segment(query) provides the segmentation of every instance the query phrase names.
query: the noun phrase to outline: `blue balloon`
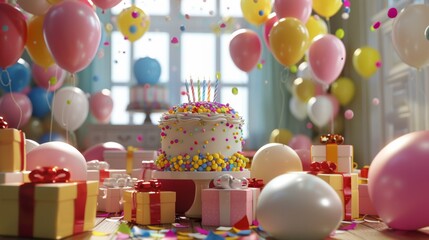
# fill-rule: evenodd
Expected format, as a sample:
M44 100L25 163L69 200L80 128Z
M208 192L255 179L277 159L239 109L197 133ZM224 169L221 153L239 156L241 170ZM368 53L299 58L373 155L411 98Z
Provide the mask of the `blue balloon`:
M33 108L32 116L39 117L37 118L42 118L47 115L50 111L50 107L52 102L53 97L53 93L49 92L45 89L41 87L34 87L28 94L28 96L32 104Z
M40 144L52 141L55 141L66 142L66 139L61 135L57 133L53 132L52 133L51 135L48 133L43 134L39 139L39 141L38 141Z
M28 64L25 60L19 58L18 62L11 66L7 68L6 69L7 73L2 70L4 69L0 68L1 73L1 77L2 83L0 83L0 87L6 92L20 92L26 88L30 84L31 78L31 72L30 68ZM10 78L11 86L9 86L9 76Z
M161 73L161 65L156 59L148 57L144 57L137 60L134 64L134 69L133 67L135 77L136 77L138 84L148 84L153 85L159 82L159 80Z

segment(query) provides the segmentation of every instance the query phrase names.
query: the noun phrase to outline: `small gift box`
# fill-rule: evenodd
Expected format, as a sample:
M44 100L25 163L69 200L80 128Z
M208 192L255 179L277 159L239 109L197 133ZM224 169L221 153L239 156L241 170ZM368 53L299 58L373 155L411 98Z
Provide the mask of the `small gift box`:
M15 129L11 128L7 128L7 123L0 116L0 172L10 172L21 171L25 170L26 166L26 161L25 138L25 134L20 130Z
M130 178L128 174L114 174L113 177L104 179L103 186L99 188L97 211L107 212L110 213L121 212L123 209L123 191L133 189L134 183L138 180Z
M131 175L135 177L141 178L142 172L142 161L152 160L156 159L156 151L141 150L131 147L129 147L127 151L104 151L104 160L109 164L111 169L125 169L127 174ZM133 171L133 169L138 169L137 171ZM135 176L136 173L139 176Z
M353 168L353 145L342 145L344 140L342 136L337 134L333 135L328 134L328 135L321 135L321 142L325 145L311 145L311 160L316 162L329 161L335 163L337 166L337 171L344 173L351 173Z
M361 170L360 168L359 175L359 184L368 184L368 178L369 170L369 166L364 166L364 168L363 166Z
M29 182L28 176L29 172L30 171L24 171L22 172L0 172L0 184L5 183L18 183Z
M152 174L155 169L156 171L156 167L154 161L155 160L143 160L142 163L142 170L141 179L147 181L151 180L152 178Z
M377 211L375 209L369 196L368 188L368 184L361 184L358 186L359 194L359 213L365 215L378 215Z
M30 174L31 183L16 183L0 184L0 211L3 217L0 220L0 235L15 236L22 238L38 238L57 239L92 230L95 224L98 187L98 181L78 182L67 182L70 176L66 170L53 168L34 169Z
M128 190L124 191L124 220L144 225L155 224L163 224L175 222L175 209L176 193L171 191L160 191L161 183L154 179L148 182L140 180L136 184L134 190Z

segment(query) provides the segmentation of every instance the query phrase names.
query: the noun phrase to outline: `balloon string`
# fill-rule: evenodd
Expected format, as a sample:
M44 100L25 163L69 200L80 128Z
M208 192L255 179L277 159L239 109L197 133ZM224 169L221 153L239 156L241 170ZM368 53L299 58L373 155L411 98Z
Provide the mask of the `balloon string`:
M286 96L284 88L287 88L287 84L289 77L289 70L288 68L284 68L281 73L280 85L280 89L282 101L282 103L280 115L278 127L280 130L281 126L282 121L283 123L283 118L285 110L286 104Z
M23 113L21 108L18 103L14 97L14 95L12 91L11 82L11 78L8 71L5 69L2 71L6 73L9 87L9 90L11 97L12 100L19 110L20 114L19 116L19 120L17 125L17 129L19 129L21 124L22 118Z
M330 32L331 28L330 23L330 19L328 18L326 18L327 22L327 30L328 34L332 32Z
M67 99L66 105L67 106L62 109L62 121L63 127L65 124L66 134L66 142L69 143L69 122L70 118L69 114L67 114L68 118L67 117L67 122L65 122L64 116L66 108L68 109L68 106L73 103L75 97L75 93L72 93L71 99ZM71 77L72 86L75 87L76 83L76 77L74 72L73 74L72 72Z

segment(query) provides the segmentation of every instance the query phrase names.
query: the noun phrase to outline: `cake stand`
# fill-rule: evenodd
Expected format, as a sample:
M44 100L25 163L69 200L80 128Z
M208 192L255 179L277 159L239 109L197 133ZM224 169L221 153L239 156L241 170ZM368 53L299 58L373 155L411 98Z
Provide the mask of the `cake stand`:
M150 117L150 114L154 112L164 112L168 110L169 106L167 103L153 102L133 102L129 103L126 110L130 112L141 112L145 113L145 119L143 123L144 124L152 124Z
M174 180L193 180L195 184L195 194L193 203L189 210L184 215L191 218L201 218L202 212L201 190L209 188L209 185L212 180L217 177L226 174L228 174L236 178L250 178L250 171L246 170L245 171L241 171L209 172L182 172L160 171L153 171L153 178L161 179Z

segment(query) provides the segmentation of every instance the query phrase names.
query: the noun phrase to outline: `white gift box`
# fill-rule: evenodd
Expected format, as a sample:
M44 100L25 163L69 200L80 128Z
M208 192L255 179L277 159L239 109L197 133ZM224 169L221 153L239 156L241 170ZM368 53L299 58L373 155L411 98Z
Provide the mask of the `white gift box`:
M337 148L334 154L337 159L328 159L332 156L327 156L328 150L327 152L328 145L311 145L311 160L316 162L329 161L336 163L338 172L347 173L352 173L353 165L353 145L330 145L329 147Z
M110 213L114 213L121 212L123 209L123 200L122 198L124 189L125 190L130 190L133 188L131 187L125 187L121 188L117 187L109 188L111 187L100 187L99 189L98 200L97 211L107 212Z

